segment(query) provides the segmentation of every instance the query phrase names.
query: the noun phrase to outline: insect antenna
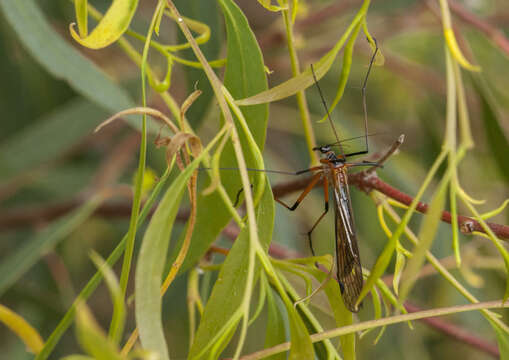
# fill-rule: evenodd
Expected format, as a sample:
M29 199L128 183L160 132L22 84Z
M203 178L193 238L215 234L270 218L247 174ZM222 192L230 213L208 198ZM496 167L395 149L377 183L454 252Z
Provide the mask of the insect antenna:
M367 98L366 94L367 82L378 51L378 45L377 41L374 37L373 40L375 45L375 49L369 63L369 66L365 77L363 83L361 91L362 95L363 111L364 116L365 138L365 146L366 148L364 153L369 153L368 132L368 126L367 103Z
M363 135L353 137L340 140L338 144L337 142L328 144L325 146L337 146L340 144L357 139L364 138L366 135L363 134ZM387 132L378 132L376 133L372 133L367 135L369 137L374 136L387 134ZM344 144L343 146L345 146Z
M328 119L334 134L339 148L342 155L344 155L344 152L340 141L334 124L330 116L330 114L325 100L315 74L313 65L311 63L311 71L317 88L324 107L326 111L327 117Z

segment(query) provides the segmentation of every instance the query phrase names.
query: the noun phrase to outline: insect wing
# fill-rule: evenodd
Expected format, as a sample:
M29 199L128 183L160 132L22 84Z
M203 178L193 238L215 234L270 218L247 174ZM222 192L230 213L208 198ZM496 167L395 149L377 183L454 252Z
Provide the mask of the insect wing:
M346 307L352 312L357 312L358 308L355 305L361 291L363 283L362 271L354 224L353 214L351 206L351 201L348 187L346 169L342 168L336 170L334 175L333 188L335 207L335 225L336 247L336 256L337 276L341 286L342 297Z

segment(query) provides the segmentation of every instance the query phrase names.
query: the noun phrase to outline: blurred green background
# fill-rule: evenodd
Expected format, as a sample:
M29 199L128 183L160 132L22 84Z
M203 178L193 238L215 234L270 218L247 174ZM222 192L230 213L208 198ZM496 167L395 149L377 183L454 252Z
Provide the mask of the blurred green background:
M0 264L54 219L52 211L66 213L106 177L110 183L131 185L136 164L138 135L121 121L97 134L92 133L93 128L110 115L111 111L82 97L65 81L53 77L25 47L2 10L0 30L0 67L3 80L0 85L0 109L3 119L0 125ZM439 5L433 1L373 1L367 23L385 57L385 66L373 68L367 92L370 136L371 157L385 150L402 133L407 139L399 151L378 174L390 185L413 195L439 151L443 139L445 119L445 64L441 23L431 10ZM509 178L507 136L509 129L509 56L477 29L453 15L453 20L464 41L460 43L470 60L482 67L482 74L475 76L463 71L475 145L462 162L459 174L462 185L473 197L487 201L478 208L483 212L498 207L509 194ZM109 208L93 216L46 254L11 286L0 293L0 302L22 315L46 338L64 314L74 293L80 290L95 270L88 256L92 248L105 258L128 229L129 197L120 196L109 204ZM373 346L375 332L359 340L360 359L430 359L438 358L487 359L491 357L445 336L417 321L413 332L405 324L389 327L377 346ZM338 40L359 5L358 1L303 1L295 28L301 66L315 62ZM266 168L290 171L308 167L309 161L295 99L291 98L271 104L265 156ZM53 29L128 91L135 104L140 104L140 71L116 45L100 51L82 50L71 40L67 27L74 17L72 2L37 0ZM269 13L255 1L236 1L243 9L259 42L270 74L268 78L271 86L288 79L291 73L282 21L278 15ZM343 100L331 115L343 138L363 135L361 85L369 63L370 48L360 35L355 50L352 71ZM204 94L188 113L189 120L204 139L210 139L217 126L218 110L201 72L176 66L172 78L171 94L181 103L197 81ZM290 213L278 205L274 241L309 256L305 234L323 209L323 195L315 190L298 211ZM352 194L363 265L370 269L387 239L380 227L373 202L363 193L353 187ZM186 355L188 343L185 276L179 276L165 298L164 317L171 354L175 359ZM212 29L211 41L204 48L209 60L225 56L222 17L214 1L182 0L175 2L185 15L206 22ZM442 279L434 275L418 281L410 300L424 309L463 303L464 299ZM456 0L466 9L509 36L509 11L505 0ZM452 271L482 300L500 299L504 290L504 273L498 264L471 268L484 281L478 289L457 271ZM315 87L306 91L318 143L326 143L334 140L328 124L315 122L325 114ZM0 359L32 358L17 337L0 327ZM467 313L449 319L494 343L495 338L488 323L477 313ZM98 321L107 328L112 308L106 288L102 285L89 302ZM315 247L320 254L333 251L333 219L331 213L314 232ZM489 240L473 236L461 236L461 243L477 256L494 257L496 253ZM432 250L439 259L452 255L450 226L442 224ZM341 55L320 84L328 102L334 98L341 67ZM132 28L145 33L156 2L152 0L140 3ZM252 340L245 345L245 353L260 349L265 324L263 315L249 331ZM160 176L165 166L164 150L156 148L151 140L148 164ZM73 331L67 331L52 358L78 351ZM161 28L161 42L174 43L182 39L168 22ZM165 70L165 63L153 51L149 61L161 75ZM152 92L148 104L165 111L161 101ZM506 224L509 216L506 211L489 221ZM105 11L110 1L93 1L94 5ZM273 184L289 180L283 176L270 176ZM359 318L369 319L372 311L366 306ZM347 143L353 150L362 148L362 141ZM416 230L422 216L416 214L411 226ZM218 243L229 247L229 242L223 239ZM132 328L134 320L132 315L127 328ZM468 215L461 205L458 213Z

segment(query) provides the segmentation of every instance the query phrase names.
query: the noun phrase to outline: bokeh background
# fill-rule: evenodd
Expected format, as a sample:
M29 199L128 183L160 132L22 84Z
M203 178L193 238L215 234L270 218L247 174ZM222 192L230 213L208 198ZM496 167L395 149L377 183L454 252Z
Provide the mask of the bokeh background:
M3 119L0 123L0 264L57 218L69 212L103 182L131 185L136 165L139 137L131 127L119 122L94 135L92 129L111 114L80 96L64 81L52 77L24 47L2 12L0 26L0 111ZM385 65L373 67L367 90L371 157L375 158L402 133L407 138L400 150L379 173L379 177L408 194L414 194L440 149L443 138L445 119L445 64L443 35L436 1L373 0L368 17L368 25L385 58ZM481 91L473 85L473 76L463 71L475 144L461 164L459 173L462 185L473 197L487 201L478 208L483 212L498 207L509 194L509 178L507 136L509 129L509 51L460 15L467 14L477 17L504 36L509 38L509 11L505 0L452 0L453 20L460 37L460 45L469 59L482 67L481 77L486 85ZM79 291L95 271L88 255L91 248L106 257L128 228L130 197L119 196L48 252L13 284L0 292L0 302L24 316L47 338L67 309L75 293ZM426 359L439 358L486 359L493 358L416 321L413 332L404 324L390 327L377 345L373 345L376 331L361 339L358 346L361 359ZM359 1L302 1L295 28L300 61L303 66L316 61L339 39L359 5ZM264 157L267 168L288 171L308 168L309 160L295 98L289 98L270 105L270 113ZM74 17L72 2L39 0L38 4L55 30L126 89L139 105L141 92L139 70L116 45L99 51L84 50L71 40L67 27ZM260 44L266 65L270 69L269 84L273 86L292 76L281 16L268 12L255 1L236 1L243 9ZM500 262L492 261L496 251L488 240L474 236L460 236L466 255L473 259L471 269L452 271L481 300L501 299L504 289L504 275ZM361 89L371 51L366 41L360 35L355 48L352 70L343 100L331 115L343 138L364 134ZM204 139L209 139L217 127L218 110L201 72L176 66L172 75L171 93L181 103L197 83L205 93L188 112L190 122ZM295 213L278 206L273 241L307 256L306 232L323 209L323 195L316 189ZM381 229L372 200L357 188L351 188L363 265L370 269L387 240ZM188 326L186 303L186 275L178 277L166 297L164 314L170 349L174 358L183 358L187 352ZM214 0L175 1L184 14L208 23L212 30L211 40L204 48L209 60L225 56L225 36L221 14ZM464 303L464 299L442 279L435 274L418 281L410 300L420 307L429 308ZM329 124L317 122L325 113L315 87L306 91L318 143L334 141ZM447 318L494 344L495 336L485 319L476 312ZM31 359L20 340L0 326L0 359ZM334 219L330 213L313 234L317 253L332 252ZM106 327L111 313L111 304L106 288L102 285L89 302L97 319ZM438 259L452 256L450 226L442 224L432 247ZM334 98L341 68L341 55L320 83L328 103ZM132 28L142 33L146 32L156 1L141 1ZM265 322L263 315L250 330L244 352L257 351L262 345ZM165 168L164 151L151 143L147 163L159 176ZM70 329L57 347L54 358L79 351L74 334ZM175 43L182 40L173 25L166 21L161 30L161 42ZM165 61L152 51L149 61L161 75L165 70ZM155 94L150 93L149 104L164 111L164 106ZM506 210L490 221L506 224L509 217ZM103 12L109 5L110 1L92 1ZM271 175L272 184L288 181L288 177ZM417 230L422 216L416 214L410 226ZM359 318L368 320L372 314L368 305ZM353 149L362 149L362 141L347 143ZM218 239L218 245L229 246L229 239ZM490 100L489 110L482 102L482 96ZM323 314L323 320L333 326L333 321ZM465 209L460 205L458 213L468 215ZM128 326L134 326L132 315ZM296 194L287 197L290 203Z

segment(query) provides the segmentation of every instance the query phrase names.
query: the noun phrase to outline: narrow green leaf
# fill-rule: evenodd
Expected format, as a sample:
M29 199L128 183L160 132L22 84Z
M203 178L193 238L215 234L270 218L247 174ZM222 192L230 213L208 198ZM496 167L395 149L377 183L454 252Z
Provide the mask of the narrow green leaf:
M488 139L487 143L491 150L494 159L506 181L509 181L509 163L507 160L507 149L509 149L509 142L502 127L503 119L499 114L497 105L494 97L491 93L487 84L480 77L474 78L473 83L480 99L483 122L486 133Z
M335 280L328 282L324 289L325 293L326 294L334 316L337 326L340 327L353 324L353 315L346 307L343 302L339 285ZM355 347L356 341L356 334L348 334L340 337L341 349L345 360L356 360L356 355ZM326 274L324 274L323 279L325 279Z
M460 197L466 206L471 212L474 216L477 221L479 221L482 227L504 260L506 276L506 287L503 299L505 303L509 297L509 253L502 243L500 239L496 235L491 228L489 228L485 221L481 217L477 210L475 208L473 204L464 196Z
M222 130L199 156L195 158L175 180L169 188L160 203L149 224L144 236L138 259L135 278L136 299L135 306L135 313L141 341L144 348L156 352L164 359L169 359L169 356L162 325L161 310L162 300L160 294L160 289L169 241L172 228L186 184L193 172L198 166L207 152L224 134Z
M22 317L6 307L0 304L0 321L19 337L23 342L26 346L29 351L35 354L39 353L43 346L43 340L37 331Z
M181 13L187 17L205 23L210 29L211 37L205 44L199 45L207 59L216 59L220 54L223 36L223 27L221 22L219 9L216 1L188 0L173 1ZM196 85L202 91L202 95L195 101L186 114L186 115L195 130L205 118L206 112L213 98L213 91L202 69L197 69L186 65L183 69L185 73L188 92L192 91ZM186 59L195 59L193 52L190 50L185 50L181 52ZM179 31L178 37L179 43L184 42L185 38Z
M189 354L189 359L198 359L207 358L213 346L218 346L217 354L223 349L230 337L228 331L232 333L241 317L235 317L241 304L246 284L249 249L249 230L246 226L239 235L225 260L204 311L202 318ZM268 248L271 239L274 220L274 206L271 190L267 183L263 197L257 210L257 222L259 229L259 237L264 247ZM257 262L255 269L255 280L260 270L260 266ZM230 319L233 323L227 328L224 324L230 324ZM221 337L222 343L217 342Z
M353 324L353 315L346 307L341 296L340 288L338 282L333 280L327 282L324 287L324 291L328 299L337 327L347 326ZM341 347L344 359L349 360L356 360L356 354L355 348L356 340L356 336L354 333L341 336L340 339ZM316 269L313 264L311 268L305 270L311 274L321 283L326 280L327 274Z
M497 208L482 214L481 215L480 217L484 220L486 220L499 214L506 209L506 208L509 203L509 199L507 199Z
M265 75L262 55L255 38L245 17L237 6L230 0L222 0L220 4L225 18L227 33L227 52L228 58L224 83L234 98L239 98L252 95L268 88ZM181 269L182 272L186 270L202 257L223 228L227 225L231 218L231 214L223 203L220 196L217 192L210 195L204 195L199 192L197 209L200 209L197 216L195 228L191 242L193 244ZM268 105L261 105L242 110L252 135L261 152L264 146L268 114ZM242 186L236 171L230 171L227 175L222 177L224 188L228 190L228 195L233 199ZM236 167L236 159L231 143L226 143L221 159L221 167ZM239 135L248 167L254 164L252 152L246 145L248 143L244 134L239 130ZM184 240L182 235L178 242ZM176 257L176 251L171 257ZM209 214L214 214L213 218Z
M298 294L288 279L283 274L279 274L279 280L282 284L284 288L284 292L278 291L281 296L287 312L289 321L291 345L288 359L311 359L315 358L314 348L309 333L308 328L315 332L321 332L323 329L306 304L302 302L298 304L298 310L294 304L299 298ZM318 356L322 357L327 353L332 353L337 352L331 344L324 343L317 348ZM279 266L286 271L291 269L280 263ZM295 265L286 264L293 268L290 272L296 272ZM309 268L300 268L300 270L304 270L309 272Z
M265 276L261 276L264 280L265 284L261 286L267 286L267 320L265 340L265 346L266 348L274 346L280 343L282 343L286 340L285 325L284 327L285 322L283 317L277 305L276 300L274 296L273 291L268 284ZM270 360L286 360L286 354L280 353L271 356L266 359Z
M259 289L259 295L256 309L250 317L248 324L248 326L252 326L253 321L254 323L261 313L264 307L266 301L267 291L271 291L269 287L264 285L265 284L260 284ZM266 274L262 272L262 278Z
M185 189L185 183L191 174L189 170L184 178L182 173L167 191L153 216L145 233L137 263L135 281L135 291L136 295L135 308L136 320L139 330L141 343L145 349L158 353L161 359L170 359L165 338L161 316L162 299L160 293L160 289L166 256L173 224Z
M128 28L138 4L138 0L114 0L101 20L91 33L87 35L88 30L82 31L87 27L86 20L86 10L82 13L77 11L77 18L80 35L74 30L73 24L70 25L71 36L79 43L87 48L96 49L104 48L119 39Z
M377 286L373 287L370 293L373 301L373 305L374 319L377 320L381 318L382 312L380 297L376 287ZM361 338L365 337L368 333L372 331L374 329L368 329L360 334L360 338Z
M386 270L388 266L399 240L412 216L415 211L417 204L420 200L424 192L433 178L435 174L447 155L447 151L442 151L438 156L434 163L428 172L419 190L415 196L400 222L378 258L362 289L357 302L360 303L365 296L369 293L371 289Z
M437 232L445 202L449 180L449 176L445 176L442 180L432 200L428 210L422 222L418 237L420 240L418 244L415 248L406 268L402 275L402 285L399 294L399 303L403 304L411 290L416 280L420 270L426 258L426 255L431 246Z
M90 255L92 260L104 278L112 299L113 305L113 311L112 318L116 320L111 322L115 324L111 328L110 337L114 343L118 345L121 339L124 328L126 313L124 300L118 281L114 272L102 258L97 253L93 252Z
M113 80L89 60L82 55L58 34L50 25L34 0L1 0L0 6L6 18L29 53L51 74L57 78L63 79L78 93L112 113L134 107L134 103L124 89L115 84ZM142 126L135 117L127 117L128 124L139 130Z
M290 352L288 358L290 360L310 359L314 359L315 357L314 349L311 340L310 335L307 329L303 320L295 309L287 306L287 310L289 319L291 338L291 343Z
M55 221L38 234L31 239L26 241L24 245L19 247L19 249L0 264L0 273L3 274L0 278L0 296L13 284L49 250L53 249L56 245L65 238L88 218L103 201L103 196L97 195L81 206L69 214Z
M75 315L76 308L80 301L86 300L95 290L102 280L102 275L98 270L85 286L57 326L53 331L45 343L43 348L36 358L36 360L43 360L47 359L62 336L72 323ZM143 209L138 218L138 226L144 223L144 222L160 192L166 185L171 170L169 167L165 172L157 184L144 205ZM109 266L113 266L124 252L127 239L127 235L125 235L107 259L106 262Z
M308 68L298 75L268 90L247 98L243 98L236 101L237 105L242 106L261 104L279 100L292 96L301 91L314 84L314 78L310 68ZM369 6L369 1L364 1L360 9L346 30L338 41L331 50L322 57L314 66L315 75L317 79L322 78L329 70L337 55L356 27L362 20L366 13Z
M256 38L250 28L246 18L236 4L231 0L219 0L225 19L227 35L227 64L225 69L224 84L234 99L251 96L268 88L262 53L258 45ZM260 145L265 143L265 131L267 123L268 113L268 105L260 105L242 109L243 116L248 120L251 131L257 143L263 149Z
M328 113L318 122L322 122L326 121L329 115L327 114L331 114L336 106L342 98L345 90L350 73L353 55L353 51L354 47L359 31L361 27L361 23L358 23L354 29L352 34L350 38L345 46L343 56L343 62L341 71L339 81L338 89L335 97L333 101L328 108Z
M96 360L121 360L122 358L119 353L119 350L114 343L110 340L99 326L88 309L85 303L81 303L77 309L77 321L76 332L78 341L83 349Z

